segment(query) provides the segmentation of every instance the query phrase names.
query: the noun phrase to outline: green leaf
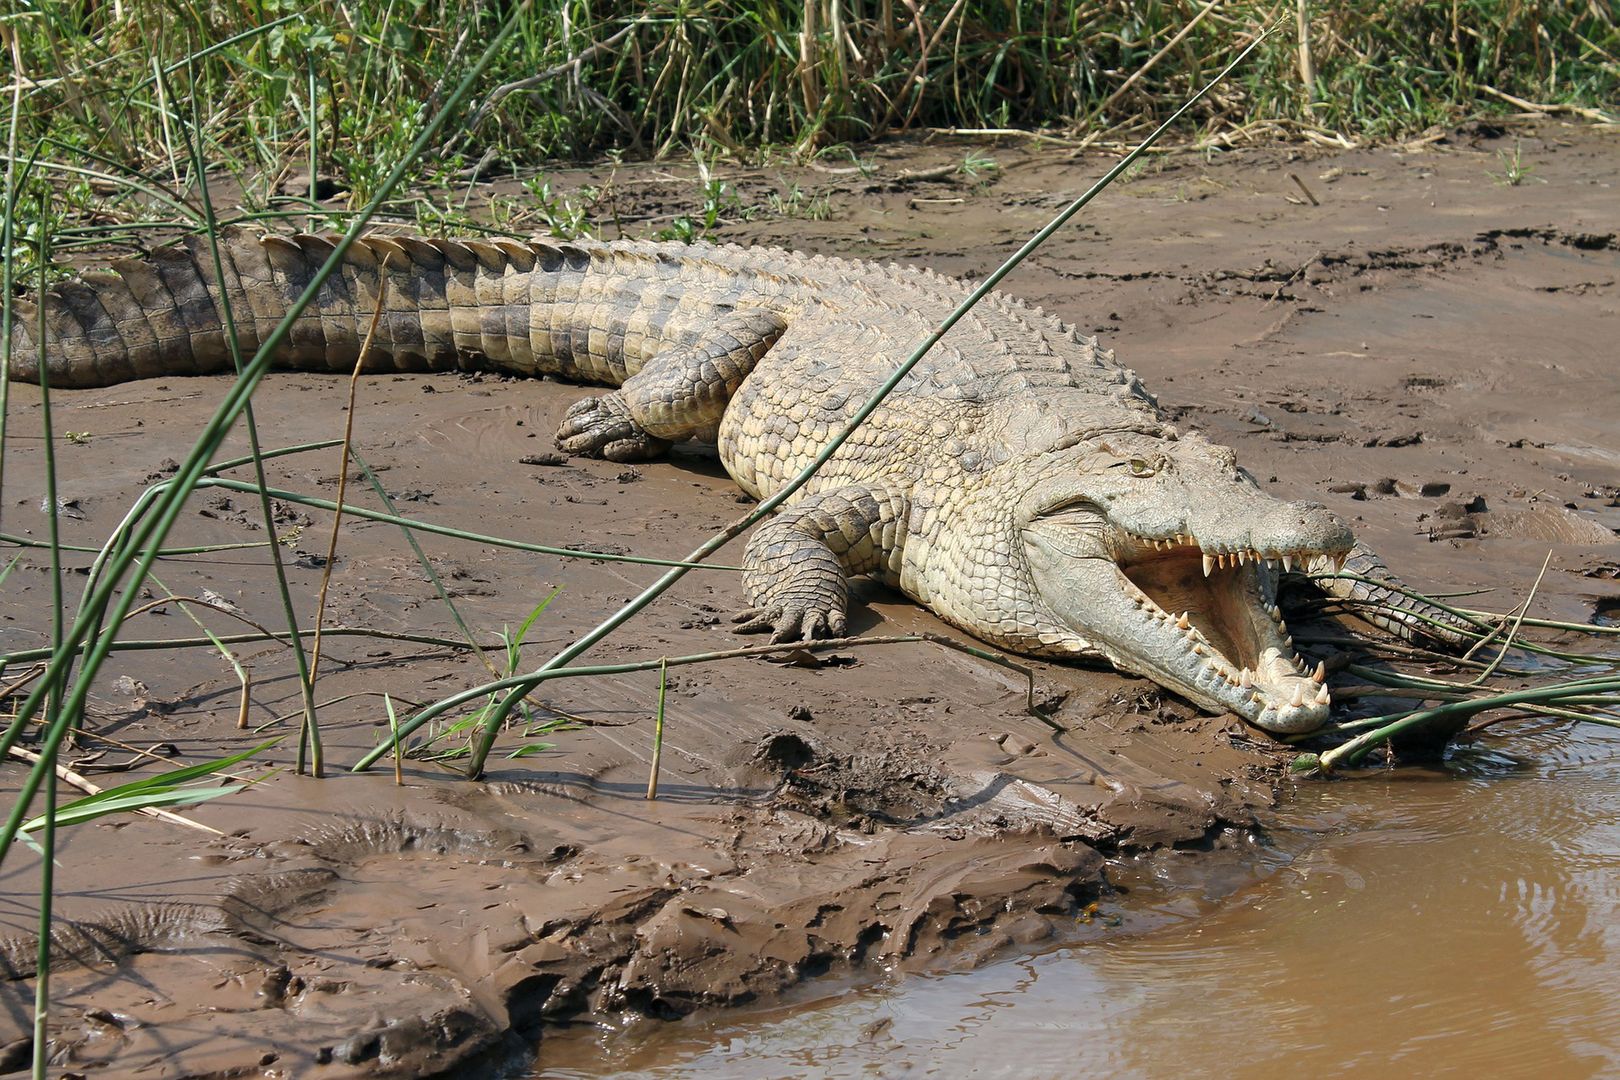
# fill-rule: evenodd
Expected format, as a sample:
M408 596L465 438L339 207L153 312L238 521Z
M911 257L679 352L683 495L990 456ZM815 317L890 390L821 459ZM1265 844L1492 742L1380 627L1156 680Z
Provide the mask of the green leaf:
M281 740L281 735L250 749L219 760L204 762L121 785L58 806L55 817L58 826L75 824L116 813L138 811L149 807L195 804L237 792L250 785L242 783L211 787L181 787L185 782L227 768L261 752ZM19 837L32 845L23 834L42 828L46 818L41 815L19 826Z
M514 638L514 642L519 645L523 643L530 628L537 619L559 595L561 588L557 587L535 607L527 617Z
M285 736L277 736L250 749L220 760L205 762L153 776L108 789L87 799L104 799L136 794L146 790L172 788L193 779L228 768L248 758L258 754L279 742Z
M76 824L111 814L136 811L157 806L195 804L238 792L248 785L242 783L208 788L193 787L173 790L149 790L136 794L113 798L108 798L116 789L59 806L55 816L58 827ZM19 834L25 834L44 827L46 818L42 815L22 824Z

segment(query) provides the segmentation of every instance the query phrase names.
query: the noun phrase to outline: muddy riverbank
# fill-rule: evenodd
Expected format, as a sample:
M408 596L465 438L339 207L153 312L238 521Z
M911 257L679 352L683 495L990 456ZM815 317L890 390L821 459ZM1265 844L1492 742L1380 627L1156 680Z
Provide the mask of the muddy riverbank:
M1275 827L1287 750L1227 717L1203 717L1139 679L1035 663L1037 699L1061 732L1027 713L1022 675L927 643L852 650L810 664L751 660L683 669L669 678L660 798L645 800L657 673L553 684L536 715L582 718L575 730L505 736L484 784L466 784L431 764L352 777L342 770L387 735L382 699L426 703L488 677L478 661L429 646L333 637L320 680L328 778L292 776L290 744L263 755L279 772L245 792L188 812L222 837L145 819L116 819L64 831L57 887L66 962L55 978L61 1064L169 1074L434 1072L476 1060L491 1069L527 1061L547 1024L762 1003L810 977L972 965L1103 932L1084 910L1105 893L1105 858L1178 844L1225 868L1253 828ZM1480 603L1508 608L1553 548L1539 611L1582 620L1616 605L1620 383L1614 379L1620 269L1614 136L1550 123L1534 128L1465 131L1419 146L1335 152L1281 148L1164 156L1111 192L1011 278L1006 288L1104 337L1183 425L1209 432L1279 495L1326 501L1420 587L1497 590ZM681 449L670 462L635 467L548 457L557 420L587 390L548 382L418 376L368 379L358 404L356 445L403 514L541 544L677 558L738 513L738 494L708 452ZM983 276L1106 166L1097 159L1007 145L971 149L939 143L880 148L864 174L784 167L733 176L738 202L718 236ZM64 542L96 546L143 487L183 454L226 383L172 378L59 396ZM649 566L515 554L426 536L422 545L468 624L488 639L561 589L530 633L524 661L536 664L653 579ZM119 654L95 695L92 731L135 747L170 746L186 761L240 747L237 676L216 654L196 651ZM333 568L327 622L455 636L454 624L395 526L348 523ZM729 646L725 622L741 601L734 572L700 571L590 656L642 660ZM161 560L152 596L213 594L271 626L281 607L261 550ZM266 445L291 445L341 433L346 380L288 373L267 380L254 405ZM6 532L42 537L37 390L14 388L2 509ZM46 641L47 559L27 549L0 595L0 631L10 652ZM686 169L619 168L615 215L630 229L680 213L693 190ZM254 644L238 651L252 675L248 724L286 732L299 695L284 648ZM201 491L169 542L201 545L263 538L251 497ZM330 519L285 506L290 571L300 612L313 610ZM928 614L880 589L864 590L851 633L949 632ZM37 862L20 849L7 859L0 923L10 936L30 933ZM338 465L330 450L274 461L272 484L332 498ZM127 637L193 636L195 627L176 602L141 615ZM23 1037L32 984L6 983L0 1045ZM608 183L602 170L560 175L559 190ZM514 760L500 755L539 741L551 748ZM1505 154L1531 167L1507 184Z

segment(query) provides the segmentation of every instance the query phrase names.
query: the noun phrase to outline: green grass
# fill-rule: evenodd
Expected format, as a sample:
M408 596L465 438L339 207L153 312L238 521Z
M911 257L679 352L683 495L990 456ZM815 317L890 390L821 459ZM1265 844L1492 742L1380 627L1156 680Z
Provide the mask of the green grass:
M409 167L400 192L466 188L470 175L494 176L561 157L807 153L835 144L928 127L1138 132L1166 115L1270 21L1293 15L1293 5L1237 0L1221 5L1167 49L1198 6L1183 0L1104 0L1066 5L1010 0L924 0L915 9L893 0L653 0L639 8L571 0L538 0L520 11L511 41L474 87L474 110ZM228 180L216 195L249 213L332 229L348 224L329 209L310 210L300 175L314 170L348 193L351 210L368 203L496 28L506 6L364 0L334 6L275 0L85 4L26 0L0 21L15 37L24 83L15 146L40 156L17 205L31 208L42 185L52 189L51 222L23 213L10 243L26 253L48 227L62 251L132 235L155 217L199 225L191 141ZM1307 35L1314 95L1305 90L1299 31L1290 18L1231 83L1196 107L1180 126L1188 137L1244 129L1287 135L1310 127L1354 139L1391 139L1474 114L1514 110L1498 93L1541 104L1611 110L1620 93L1620 31L1612 4L1533 0L1312 0ZM485 208L402 194L379 211L433 230L465 227L473 209L486 220L519 215L514 232L544 227L570 235L585 225L581 210L540 188ZM698 235L724 200L709 199L703 212L670 226L670 236ZM204 103L194 133L184 113L189 101Z

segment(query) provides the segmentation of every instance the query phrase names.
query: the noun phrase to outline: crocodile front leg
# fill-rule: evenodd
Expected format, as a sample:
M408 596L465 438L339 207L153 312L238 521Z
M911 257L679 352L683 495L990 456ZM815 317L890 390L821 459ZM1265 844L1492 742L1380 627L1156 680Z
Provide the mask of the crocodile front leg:
M744 558L743 584L752 606L736 617L738 634L770 631L774 642L842 635L845 630L848 577L866 573L897 586L908 501L905 496L884 488L846 486L804 499L758 527L749 540Z
M1317 576L1311 582L1327 594L1358 603L1357 616L1410 642L1437 647L1446 651L1458 651L1477 639L1477 631L1465 621L1445 610L1401 592L1405 585L1376 553L1357 541L1345 562L1342 572L1355 577ZM1306 570L1312 575L1333 575L1334 569L1325 559L1316 558Z
M558 446L571 453L599 456L621 462L649 460L662 454L676 441L713 435L732 395L787 326L781 317L770 311L752 310L724 315L690 340L663 348L615 392L576 402L568 411L557 435Z

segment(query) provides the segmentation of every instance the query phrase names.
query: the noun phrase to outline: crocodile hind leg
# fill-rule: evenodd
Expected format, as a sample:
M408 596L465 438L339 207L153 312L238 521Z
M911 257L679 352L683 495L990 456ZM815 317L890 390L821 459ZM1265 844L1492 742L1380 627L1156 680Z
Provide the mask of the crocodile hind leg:
M743 584L752 606L737 616L737 633L771 632L773 642L843 635L849 576L870 574L891 585L898 584L901 551L908 501L905 496L885 488L846 486L805 498L758 527L751 537L744 556Z
M772 311L750 310L721 317L688 340L666 346L612 393L579 401L569 409L557 435L558 446L572 454L595 455L621 462L648 460L664 453L673 443L700 436L712 437L734 392L784 330L787 324Z
M1346 576L1333 576L1334 568L1319 556L1305 571L1313 576L1311 583L1328 594L1354 603L1359 617L1408 641L1452 652L1461 650L1477 639L1477 630L1464 620L1441 608L1403 592L1406 587L1377 554L1358 541L1350 552L1342 571Z

